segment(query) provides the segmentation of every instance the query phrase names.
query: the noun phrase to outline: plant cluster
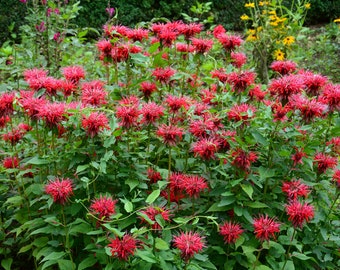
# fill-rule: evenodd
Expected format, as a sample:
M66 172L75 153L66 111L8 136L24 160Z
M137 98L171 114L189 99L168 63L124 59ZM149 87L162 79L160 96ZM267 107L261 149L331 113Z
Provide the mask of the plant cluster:
M212 31L204 31L203 23L195 22L151 23L149 28L133 28L109 23L104 26L102 38L93 45L79 45L79 38L65 37L62 61L46 61L48 56L43 49L29 68L23 60L27 59L27 51L19 52L12 63L6 63L8 69L24 70L20 75L10 73L4 84L7 88L0 93L1 160L0 183L0 243L1 265L4 269L161 269L336 269L339 265L340 230L339 225L340 172L338 163L340 151L339 123L340 87L321 74L301 69L294 61L284 60L269 63L274 77L268 84L261 85L244 49L244 40L218 24Z

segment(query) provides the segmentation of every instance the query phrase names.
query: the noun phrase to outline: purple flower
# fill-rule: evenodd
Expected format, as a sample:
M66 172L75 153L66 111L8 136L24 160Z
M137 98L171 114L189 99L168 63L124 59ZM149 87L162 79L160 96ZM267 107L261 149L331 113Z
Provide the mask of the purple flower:
M115 9L113 8L108 8L110 7L106 8L106 12L108 13L110 18L113 17L114 13L115 13Z

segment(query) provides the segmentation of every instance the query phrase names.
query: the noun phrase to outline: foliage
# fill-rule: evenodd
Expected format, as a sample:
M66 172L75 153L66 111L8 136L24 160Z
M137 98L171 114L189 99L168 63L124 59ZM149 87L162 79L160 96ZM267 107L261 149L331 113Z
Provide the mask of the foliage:
M39 4L27 20L31 23L22 29L24 39L21 44L6 44L2 50L0 65L2 72L0 88L1 159L0 176L0 250L1 266L6 269L221 269L335 269L340 267L338 259L340 242L339 219L340 174L339 165L340 88L323 76L301 70L295 66L283 75L287 61L278 62L273 70L273 79L267 84L259 84L251 61L247 60L241 38L228 32L220 25L208 32L203 31L201 23L187 24L175 22L145 24L149 27L133 29L109 23L105 26L102 38L94 44L87 42L82 33L66 23L63 17L75 16L79 10L76 3L65 4L56 18L48 22L49 29L66 33L60 45L60 59L48 57L46 43L36 43L36 38L52 41L53 36L35 28L54 1L48 1L47 6Z

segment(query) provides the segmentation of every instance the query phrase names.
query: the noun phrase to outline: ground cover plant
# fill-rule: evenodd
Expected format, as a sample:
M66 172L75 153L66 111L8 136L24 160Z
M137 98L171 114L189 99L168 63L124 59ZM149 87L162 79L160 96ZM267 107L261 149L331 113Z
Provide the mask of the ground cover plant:
M248 41L218 25L208 32L200 22L185 23L178 21L151 22L135 29L113 23L114 9L107 10L110 19L103 29L103 35L95 44L85 43L83 34L70 31L68 27L79 10L78 4L59 1L34 1L32 8L32 24L23 29L25 39L22 44L10 48L15 51L12 58L2 57L0 107L1 144L0 201L0 241L1 266L5 269L288 269L335 269L339 267L340 244L339 207L340 172L338 164L340 151L340 86L321 74L300 68L298 64L287 59L273 60L269 65L269 82L262 84L245 50ZM277 10L276 1L246 3L246 9L265 5L272 10Z

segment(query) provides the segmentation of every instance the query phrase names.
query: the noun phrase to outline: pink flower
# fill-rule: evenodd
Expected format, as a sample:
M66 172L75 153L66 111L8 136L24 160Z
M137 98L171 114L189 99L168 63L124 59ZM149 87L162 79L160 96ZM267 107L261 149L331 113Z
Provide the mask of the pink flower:
M155 79L161 83L167 84L168 82L169 84L170 79L176 72L176 71L169 67L165 68L158 67L152 72L152 76L156 78Z
M219 232L223 237L224 238L224 242L230 244L235 243L240 236L244 231L239 224L234 222L229 221L227 222L226 222L222 225L220 225L220 232Z
M39 114L38 112L37 116L38 118L42 118L45 122L48 127L51 128L55 127L62 121L66 119L66 104L62 103L46 103L38 107Z
M288 198L292 200L296 200L299 197L303 197L307 198L309 191L310 191L308 186L300 182L302 181L299 180L292 180L294 181L289 181L283 182L282 187L282 191L287 194Z
M136 28L138 29L132 29L128 31L127 32L127 36L128 38L134 40L132 41L137 41L142 42L143 39L148 39L149 31L146 29Z
M244 92L247 88L249 86L253 84L254 84L256 75L254 72L248 71L243 71L239 72L233 72L229 74L227 79L228 83L232 85L233 87L233 91L239 94L240 93Z
M248 96L252 99L250 100L263 101L267 93L266 91L262 91L260 85L256 85L250 89L248 93Z
M90 209L93 213L94 215L98 215L101 220L109 219L110 216L114 214L115 214L115 207L117 200L114 200L110 197L104 196L100 196L100 198L94 199L91 205L90 204Z
M48 71L46 71L42 69L32 68L34 69L28 69L23 72L24 78L26 82L33 79L38 79L42 77L47 77Z
M189 105L188 98L184 96L179 97L175 96L169 94L166 99L165 101L170 108L171 112L176 112L182 108L187 109L189 108Z
M81 98L82 103L85 105L99 106L107 103L106 99L108 94L105 90L103 86L104 86L104 83L100 81L97 80L89 82L83 83L81 89L82 89Z
M184 35L185 39L188 40L192 37L201 32L203 28L203 25L200 23L190 23L188 24L183 24L183 25L180 29L180 34Z
M208 189L208 185L205 179L202 177L194 175L185 175L185 176L182 180L179 187L181 189L190 197L192 197L197 198L201 192L202 192L207 189Z
M179 34L178 32L166 27L164 27L157 35L162 45L167 46L165 47L170 47L177 38L177 37Z
M221 68L216 70L215 70L211 72L212 78L218 78L220 82L225 83L227 81L228 77L228 76L223 68Z
M298 147L294 147L295 151L296 152L292 155L291 160L293 160L293 167L294 167L298 164L303 164L302 158L305 157L307 157L307 155L304 151L303 153L303 148L301 149L296 148Z
M68 199L72 194L73 196L73 190L72 181L67 178L65 179L61 178L63 179L56 178L56 179L45 186L45 192L51 196L56 203L65 204Z
M174 240L174 246L179 249L181 253L181 257L186 261L190 260L195 254L200 252L205 246L203 239L199 234L195 232L190 231L188 232L184 232L180 233L180 235L174 237L173 242Z
M96 112L92 112L88 117L84 116L83 115L82 122L82 126L86 131L89 136L92 137L96 136L98 133L104 129L109 129L108 122L108 120L105 114L103 113Z
M129 128L137 125L137 121L140 114L140 110L138 109L139 103L139 99L135 96L130 96L119 101L119 105L121 105L116 108L116 116L121 120L120 125L126 128Z
M149 98L153 92L157 91L157 87L155 83L150 82L146 81L145 81L140 84L140 91L142 91L144 95L145 98Z
M247 60L247 56L243 53L239 53L231 52L231 60L232 60L231 64L236 67L239 68L240 68L245 64Z
M299 73L301 76L303 80L306 87L305 90L308 95L313 96L319 96L321 93L323 88L326 84L328 80L327 77L323 76L319 74L314 74L310 72L306 72L302 73Z
M217 25L213 30L213 35L216 39L217 38L221 35L226 33L226 32L225 28L221 25Z
M268 89L271 95L278 98L283 104L284 105L288 102L288 98L294 94L298 94L301 93L305 86L303 81L301 77L297 75L288 75L272 80L271 83L270 82Z
M254 106L243 103L245 104L237 105L237 104L233 106L227 114L229 119L229 120L240 121L247 121L252 118L253 118L256 111L256 109Z
M254 218L253 223L255 237L261 241L265 241L265 240L269 241L270 238L275 238L275 233L281 232L280 231L280 223L276 222L274 218L270 218L266 215L267 216L261 216L257 218Z
M137 248L137 240L129 234L125 234L120 240L117 236L116 238L111 240L111 243L107 246L111 248L111 252L112 256L116 257L121 260L127 260L129 256L132 256Z
M334 153L335 154L340 154L340 137L333 137L331 140L326 143L326 145L330 145L332 146L332 150Z
M21 97L20 96L19 102L22 107L25 111L26 114L34 120L37 120L39 112L39 109L44 106L47 102L47 100L43 98L44 97L38 98L34 97L35 92L33 91L25 91L23 90L19 92Z
M324 103L324 104L328 105L330 111L333 111L340 110L340 84L326 84L322 93L320 96L320 102Z
M225 33L221 33L216 37L226 51L229 52L233 51L243 43L243 41L240 37L236 36L229 35Z
M309 222L314 216L314 210L313 206L309 205L306 203L302 204L297 200L293 200L290 204L286 206L286 211L289 217L288 220L291 221L294 227L298 227L302 228L305 222Z
M172 125L167 125L163 124L159 126L157 132L156 131L157 136L161 137L162 138L164 143L170 146L175 146L178 141L182 140L182 137L184 133L182 128Z
M13 112L14 111L13 104L15 98L15 94L13 93L2 93L0 96L0 117L5 116L11 115Z

